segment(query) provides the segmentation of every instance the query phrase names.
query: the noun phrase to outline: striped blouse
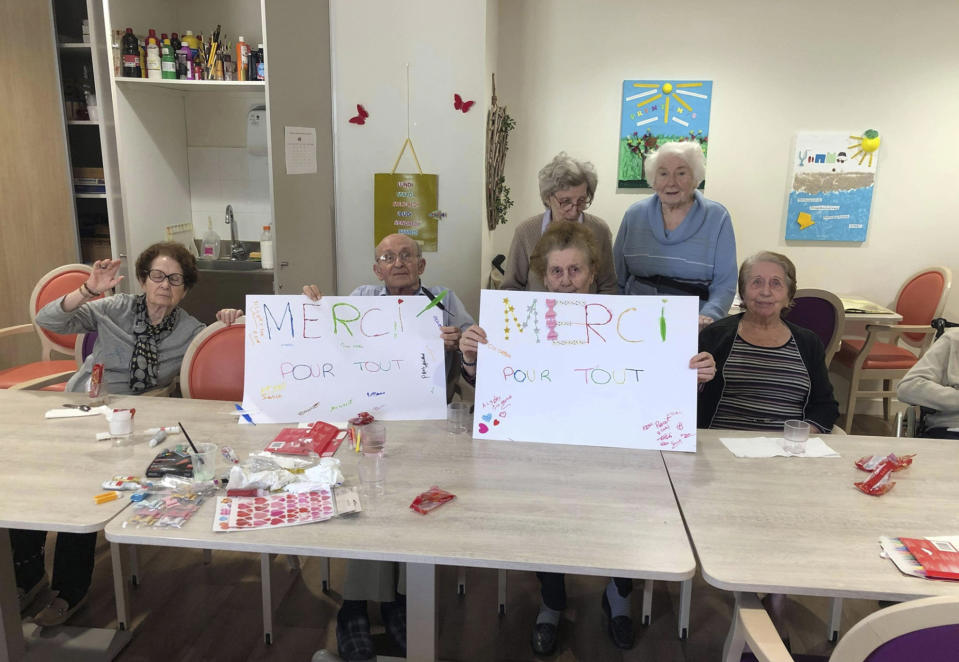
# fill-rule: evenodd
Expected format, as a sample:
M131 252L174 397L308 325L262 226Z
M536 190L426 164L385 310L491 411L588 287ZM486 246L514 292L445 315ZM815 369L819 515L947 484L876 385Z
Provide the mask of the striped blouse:
M710 427L721 429L759 430L766 429L781 431L785 420L803 418L804 409L810 393L811 381L806 367L793 336L782 347L763 347L750 344L737 334L723 370L725 386Z

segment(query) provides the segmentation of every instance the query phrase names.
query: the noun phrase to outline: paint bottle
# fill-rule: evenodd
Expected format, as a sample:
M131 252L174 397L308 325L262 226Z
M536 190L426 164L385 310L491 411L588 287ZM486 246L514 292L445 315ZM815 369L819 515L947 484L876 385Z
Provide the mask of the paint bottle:
M192 52L192 58L195 62L200 46L200 40L193 34L192 30L187 30L181 41L184 44L188 45Z
M274 260L273 241L270 224L262 226L263 231L260 239L261 267L264 269L274 269Z
M175 54L181 50L182 44L179 38L178 33L174 32L171 34L170 41L171 45Z
M194 78L192 51L188 45L184 44L177 54L177 78L183 80L193 80Z
M170 38L165 38L161 47L161 73L163 79L171 79L175 80L177 78L176 65L176 61Z
M239 36L236 45L236 72L237 70L236 80L241 81L245 81L250 79L248 75L249 59L250 49L248 44L244 40L244 36Z
M260 81L265 80L265 66L263 44L258 44L256 60L256 75L255 79Z
M147 76L150 79L162 79L160 43L154 29L150 29L149 34L145 40Z
M122 77L141 77L139 51L139 43L131 28L127 27L121 41L122 59Z
M139 50L140 66L140 74L141 78L147 78L146 59L146 55L145 42L141 40L138 46Z

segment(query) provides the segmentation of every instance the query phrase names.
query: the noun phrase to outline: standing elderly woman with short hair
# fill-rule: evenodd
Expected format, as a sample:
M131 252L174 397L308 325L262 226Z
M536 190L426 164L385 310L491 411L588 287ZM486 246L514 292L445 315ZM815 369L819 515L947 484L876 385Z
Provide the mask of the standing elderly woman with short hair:
M739 271L738 286L745 312L725 318L705 328L699 335L699 350L712 354L716 362L716 378L703 385L698 400L698 428L708 428L782 431L784 422L791 419L805 420L822 432L830 432L839 413L825 363L825 352L820 339L814 332L784 320L783 316L790 307L797 288L795 267L786 255L764 251L745 259Z
M561 152L538 172L540 195L546 211L522 222L514 232L501 289L511 290L546 291L541 275L530 272L530 256L537 242L553 222L579 222L593 234L599 254L599 261L596 268L595 280L589 292L604 294L617 294L616 276L612 260L612 238L610 229L606 222L598 217L584 213L594 198L597 182L596 170L592 164L569 157L565 152Z
M647 294L694 295L700 298L700 329L727 316L736 289L736 247L731 218L725 206L704 197L697 189L705 178L705 157L699 144L694 142L670 142L647 157L645 164L646 177L656 194L632 205L625 214L613 248L619 291L626 294Z

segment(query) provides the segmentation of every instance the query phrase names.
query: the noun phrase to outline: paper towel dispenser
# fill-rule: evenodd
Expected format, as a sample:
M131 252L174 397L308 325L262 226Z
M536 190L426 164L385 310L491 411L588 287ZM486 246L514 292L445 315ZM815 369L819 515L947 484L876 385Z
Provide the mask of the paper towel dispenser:
M248 114L247 129L247 147L249 153L258 156L267 156L267 143L268 125L265 105L256 105L250 109Z

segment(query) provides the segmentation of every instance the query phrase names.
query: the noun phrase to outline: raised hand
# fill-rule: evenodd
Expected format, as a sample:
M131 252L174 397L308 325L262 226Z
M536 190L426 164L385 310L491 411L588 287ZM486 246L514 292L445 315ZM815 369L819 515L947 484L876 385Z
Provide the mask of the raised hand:
M89 295L96 295L105 293L114 288L122 281L123 277L117 275L122 262L121 260L104 259L94 262L92 266L93 270L89 277L85 283Z

